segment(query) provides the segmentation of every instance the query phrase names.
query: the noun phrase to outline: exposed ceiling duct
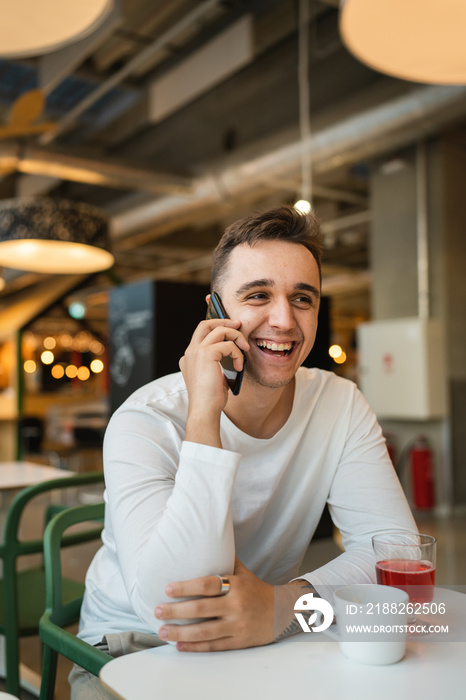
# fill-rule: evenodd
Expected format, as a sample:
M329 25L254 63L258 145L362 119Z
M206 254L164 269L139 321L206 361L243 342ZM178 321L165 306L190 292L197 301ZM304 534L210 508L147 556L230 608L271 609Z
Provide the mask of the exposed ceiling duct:
M321 173L401 147L434 133L446 125L466 114L466 87L434 86L415 89L401 96L392 97L368 109L363 109L346 117L335 120L334 124L315 129L311 140L304 143L297 138L281 146L265 151L260 155L226 167L215 174L197 178L193 183L193 191L190 197L172 196L160 198L114 217L111 226L113 238L119 241L119 248L126 248L124 239L131 236L131 246L167 234L183 222L192 222L208 210L221 214L235 198L248 197L253 200L263 187L287 177L299 168L303 146L311 151L314 172Z
M260 155L245 157L215 173L193 179L134 166L124 161L88 158L64 152L59 153L44 147L7 142L0 144L0 172L6 173L15 171L116 188L131 189L163 196L114 217L111 227L113 238L119 241L119 247L125 248L124 238L131 236L131 246L137 244L140 231L141 241L165 235L181 225L196 221L201 216L222 217L235 199L245 198L254 201L265 192L279 189L299 171L303 146L310 150L314 173L323 173L400 147L433 133L466 113L466 87L436 86L413 89L405 94L394 96L391 84L383 100L378 94L376 106L365 108L367 101L362 94L358 101L359 111L346 109L347 116L342 118L343 109L331 124L314 128L313 138L304 143L296 137L279 146L263 147Z
M167 173L162 173L130 165L126 163L108 158L91 159L63 152L59 152L32 145L24 146L14 142L5 142L0 145L0 172L4 174L10 172L16 171L28 174L42 175L77 182L117 188L134 189L155 194L170 193L189 195L191 191L191 179Z

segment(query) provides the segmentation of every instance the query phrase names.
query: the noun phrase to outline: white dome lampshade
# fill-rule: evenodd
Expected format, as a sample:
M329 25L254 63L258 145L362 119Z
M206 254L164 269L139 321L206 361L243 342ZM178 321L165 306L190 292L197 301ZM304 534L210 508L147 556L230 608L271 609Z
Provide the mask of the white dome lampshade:
M98 272L110 268L114 262L114 258L109 249L109 231L107 218L97 209L81 203L60 199L38 198L0 200L0 265L20 270L52 274L78 274Z
M0 0L0 56L6 58L22 58L41 55L59 49L68 44L83 38L97 29L113 8L114 0Z
M339 24L342 41L353 55L371 68L398 78L422 83L441 84L466 84L466 0L341 0Z

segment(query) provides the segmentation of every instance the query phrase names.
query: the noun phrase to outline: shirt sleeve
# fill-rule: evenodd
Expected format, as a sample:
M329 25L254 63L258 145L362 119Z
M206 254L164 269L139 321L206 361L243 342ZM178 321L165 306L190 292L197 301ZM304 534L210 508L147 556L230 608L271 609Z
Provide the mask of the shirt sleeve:
M333 522L340 531L344 553L329 563L300 577L309 581L323 598L332 602L334 591L341 586L358 583L372 583L376 582L375 563L371 539L373 535L386 531L402 531L417 532L417 528L405 496L388 454L382 431L375 416L360 392L355 389L352 411L345 443L333 480L327 502Z
M115 548L129 598L136 614L155 632L162 623L155 618L154 611L157 604L169 601L164 590L168 583L213 574L233 573L235 552L231 504L232 490L241 455L230 451L190 442L182 442L172 422L145 405L124 407L112 417L104 440L104 465L109 513Z

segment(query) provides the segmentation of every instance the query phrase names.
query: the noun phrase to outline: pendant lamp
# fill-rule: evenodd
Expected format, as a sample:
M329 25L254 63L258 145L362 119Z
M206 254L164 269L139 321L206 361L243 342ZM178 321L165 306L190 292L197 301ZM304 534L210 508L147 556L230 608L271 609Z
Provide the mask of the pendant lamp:
M401 79L423 83L440 84L466 84L466 42L465 38L466 16L466 0L341 0L339 21L340 33L344 44L355 57L375 70Z
M82 274L95 272L107 269L113 265L114 258L109 249L109 232L107 219L98 209L82 203L60 199L42 198L18 198L15 199L0 200L0 265L9 268L42 273Z
M6 58L22 58L41 55L59 49L88 35L97 29L113 8L114 0L0 0L0 56Z

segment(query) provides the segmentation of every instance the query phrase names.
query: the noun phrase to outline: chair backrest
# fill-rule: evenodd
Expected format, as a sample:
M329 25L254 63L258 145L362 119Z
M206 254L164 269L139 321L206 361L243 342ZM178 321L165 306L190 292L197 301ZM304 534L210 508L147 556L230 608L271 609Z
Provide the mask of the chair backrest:
M83 474L49 480L24 488L16 495L9 508L5 524L3 542L0 546L0 557L3 561L3 590L4 600L9 602L4 606L5 618L5 623L10 630L12 634L16 634L17 620L17 582L16 561L19 556L43 552L43 537L23 541L19 540L19 528L22 515L24 510L30 501L38 495L50 491L99 483L103 483L104 479L103 472L96 473ZM68 541L70 545L74 544L73 538ZM66 540L63 546L67 546Z
M103 472L94 472L86 474L78 474L71 476L48 480L23 489L16 495L9 508L4 529L3 543L0 547L0 555L5 561L15 559L21 555L41 552L43 548L43 538L24 541L19 540L19 527L22 515L25 508L31 500L40 494L52 491L100 483L104 482Z
M102 525L64 536L65 531L75 524L92 521L101 521L104 516L104 503L72 507L56 515L47 526L44 535L44 560L46 575L46 609L40 621L40 637L45 646L59 653L96 675L104 664L110 661L112 657L81 640L62 628L75 618L79 613L82 602L82 596L64 604L62 597L61 548L65 542L70 545L73 539L77 542L90 540L100 536ZM42 686L54 681L45 677L48 672L45 650ZM41 697L50 697L41 686Z
M65 546L69 546L91 541L100 538L103 527L104 509L104 503L99 503L69 508L54 516L46 528L44 535L44 560L46 580L46 610L51 612L51 621L61 627L68 624L79 615L82 597L64 604L62 593L62 580L61 549ZM73 525L89 521L97 523L95 527L64 536L63 533Z

